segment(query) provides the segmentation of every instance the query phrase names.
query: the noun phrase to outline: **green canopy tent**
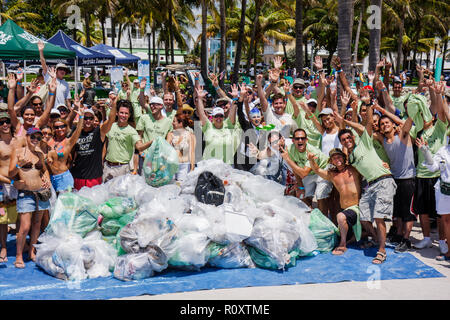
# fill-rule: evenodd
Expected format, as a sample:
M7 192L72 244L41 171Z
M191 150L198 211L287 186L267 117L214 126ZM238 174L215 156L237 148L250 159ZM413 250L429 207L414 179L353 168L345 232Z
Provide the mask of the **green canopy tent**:
M9 59L18 60L24 60L24 69L26 65L26 60L39 60L40 58L39 51L37 45L38 41L41 40L20 27L11 20L7 20L4 24L0 26L0 59L3 60ZM71 59L75 58L75 52L65 49L42 40L45 43L44 54L45 59Z

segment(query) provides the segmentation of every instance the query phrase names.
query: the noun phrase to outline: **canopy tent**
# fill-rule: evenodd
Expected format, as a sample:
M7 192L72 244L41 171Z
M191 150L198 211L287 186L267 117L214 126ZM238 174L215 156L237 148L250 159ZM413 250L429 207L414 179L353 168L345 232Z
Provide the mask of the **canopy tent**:
M0 59L31 60L39 60L40 57L37 43L40 39L24 30L11 20L7 20L4 24L0 26ZM46 43L44 50L44 57L51 59L67 59L74 58L75 54L74 52L49 43Z
M140 57L131 54L123 50L110 46L103 44L99 44L91 47L89 48L105 54L109 54L115 56L116 60L116 63L119 64L134 63L139 61Z
M111 54L105 54L83 46L72 39L63 32L60 30L47 41L50 43L56 45L71 51L75 53L76 57L76 65L81 66L113 65L116 63L115 56ZM67 61L67 64L74 65L73 61Z

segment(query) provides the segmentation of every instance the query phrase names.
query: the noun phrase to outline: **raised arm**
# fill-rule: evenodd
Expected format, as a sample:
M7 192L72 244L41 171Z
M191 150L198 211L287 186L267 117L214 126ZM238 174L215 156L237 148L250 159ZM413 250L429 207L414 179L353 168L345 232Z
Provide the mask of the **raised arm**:
M206 97L207 93L203 88L201 85L199 88L195 88L195 91L197 96L197 100L196 104L197 112L201 122L202 126L203 126L207 123L208 119L205 113L204 105L203 102L203 98Z
M301 168L292 160L291 159L285 147L280 147L280 152L283 159L290 167L293 171L294 174L297 175L303 179L304 178L310 173L312 169L308 167Z
M433 88L430 88L430 94L433 90L435 94L435 99L437 115L438 119L445 123L447 121L448 107L446 108L446 106L444 102L443 97L445 90L445 82L441 81L434 84Z
M130 89L132 88L132 84L129 78L128 69L126 68L124 68L124 73L126 80L128 84L128 88Z
M145 101L145 90L147 78L143 77L140 82L140 93L138 97L138 101L141 107L148 113L149 111Z
M284 86L285 95L291 103L293 107L294 111L293 116L295 118L299 117L300 111L298 104L296 100L291 93L292 87L287 80Z
M50 117L50 113L54 106L56 94L57 84L56 78L52 78L52 80L47 84L49 92L47 99L46 106L46 107L43 113L39 119L36 125L36 126L40 128L48 123Z
M335 69L336 67L336 72L339 78L341 84L345 91L347 91L351 96L354 101L355 99L356 101L357 97L353 91L351 89L347 80L344 72L341 65L340 58L338 57L336 57L334 61Z
M180 83L176 76L174 78L175 93L176 97L176 101L178 108L179 109L181 110L183 106L183 100L181 94L180 87Z
M279 78L280 72L280 70L276 69L272 69L270 70L269 71L269 77L270 83L268 87L266 88L265 95L266 99L269 97L272 92L272 91L277 90L277 86Z
M16 86L17 82L14 74L8 74L8 85L9 89L8 96L8 112L11 120L11 124L16 130L19 123L17 116L17 115L14 109L15 94L16 90Z
M240 94L239 99L237 105L237 110L238 120L240 125L244 132L251 127L250 121L246 120L244 113L242 108L244 103L247 102L246 106L245 107L247 112L247 116L250 117L250 113L248 109L249 109L247 95L247 89L245 83L243 83L240 85Z
M260 100L261 107L263 112L266 112L268 107L268 102L265 93L263 89L262 82L263 76L260 74L259 73L256 77L255 82L257 86L257 90L258 96Z
M239 94L238 87L235 83L231 87L231 92L229 92L232 97L231 106L229 114L229 118L232 124L234 125L236 121L236 103L239 98Z
M210 73L208 76L208 77L212 83L215 89L217 94L221 97L227 97L226 93L220 88L219 81L216 74L214 73Z
M40 62L43 70L42 74L44 75L47 74L48 69L44 55L44 53L45 43L42 41L38 41L37 45L38 47L40 58Z
M307 156L312 170L318 175L322 178L326 180L331 181L331 178L328 171L320 168L318 164L316 163L315 159L319 158L313 154L309 152L308 152Z
M80 109L75 112L79 115L79 119L77 124L76 129L70 138L69 138L67 143L66 146L68 149L64 151L66 151L70 153L73 147L76 143L81 133L83 127L84 121L84 108Z
M100 128L100 132L102 141L104 141L107 133L109 132L112 126L116 119L117 109L117 96L114 96L114 98L111 98L110 111L109 118L105 121L104 121Z

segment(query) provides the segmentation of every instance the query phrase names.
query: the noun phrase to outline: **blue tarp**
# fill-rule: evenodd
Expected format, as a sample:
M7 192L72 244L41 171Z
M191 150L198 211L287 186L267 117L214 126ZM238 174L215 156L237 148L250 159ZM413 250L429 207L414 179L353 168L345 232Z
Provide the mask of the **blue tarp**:
M377 248L365 249L350 248L343 256L335 256L330 253L320 254L314 257L298 259L296 266L283 271L274 271L262 269L226 269L204 268L199 272L190 272L167 269L151 278L137 281L124 282L111 277L90 279L79 282L68 282L51 277L30 261L26 263L26 269L16 269L13 265L15 258L15 253L13 237L9 236L8 240L8 255L9 261L5 264L0 264L0 300L36 300L63 299L80 300L103 299L137 296L147 294L160 294L200 290L262 286L269 286L292 285L310 283L332 283L346 281L363 281L376 280L379 275L379 280L402 279L431 278L444 277L438 271L422 262L409 253L395 254L392 248L386 248L388 256L386 262L379 266L373 265L371 262L376 253Z
M116 60L116 64L120 64L133 63L137 62L141 59L139 57L131 54L123 50L110 46L103 44L99 44L91 47L89 48L105 54L109 54L115 56Z
M76 42L63 32L60 30L48 40L48 42L61 47L75 52L76 54L78 66L110 65L116 65L115 56L109 54L105 54L86 47ZM64 62L70 65L74 64L74 60L68 60Z

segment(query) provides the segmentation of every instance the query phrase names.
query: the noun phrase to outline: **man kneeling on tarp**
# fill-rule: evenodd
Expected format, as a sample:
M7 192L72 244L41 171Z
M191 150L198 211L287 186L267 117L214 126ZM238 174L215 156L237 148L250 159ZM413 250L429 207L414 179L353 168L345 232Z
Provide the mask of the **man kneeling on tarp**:
M360 184L360 175L356 169L350 165L346 165L346 156L342 150L338 148L334 148L329 153L329 161L334 168L327 170L321 169L315 161L316 156L312 153L308 153L308 158L312 170L322 178L332 182L338 191L340 196L340 206L345 209L337 214L337 220L340 233L340 243L331 253L335 255L340 255L344 254L346 250L347 238L349 227L352 227L356 241L359 241L361 236L361 225L359 219L359 209L358 205L361 191Z

